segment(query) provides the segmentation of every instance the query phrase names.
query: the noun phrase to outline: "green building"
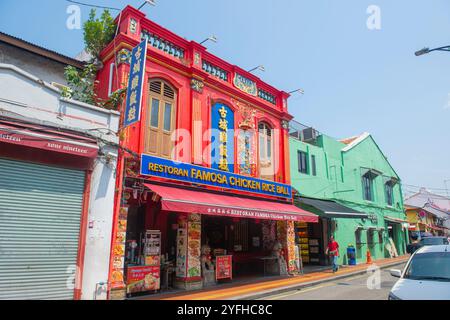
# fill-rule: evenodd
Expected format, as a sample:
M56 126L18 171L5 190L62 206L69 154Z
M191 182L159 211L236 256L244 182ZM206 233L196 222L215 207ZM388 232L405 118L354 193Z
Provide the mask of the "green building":
M355 249L356 263L367 263L367 251L370 251L372 260L387 258L405 254L408 236L408 225L404 210L400 179L371 135L367 133L347 139L337 140L292 121L290 132L290 152L291 182L296 194L296 205L317 214L321 217L318 224L305 226L301 229L297 229L299 237L307 237L313 241L298 241L303 244L301 254L305 263L328 264L325 249L328 244L329 236L333 235L340 246L340 264L349 264L351 256L347 257L347 247L351 244Z

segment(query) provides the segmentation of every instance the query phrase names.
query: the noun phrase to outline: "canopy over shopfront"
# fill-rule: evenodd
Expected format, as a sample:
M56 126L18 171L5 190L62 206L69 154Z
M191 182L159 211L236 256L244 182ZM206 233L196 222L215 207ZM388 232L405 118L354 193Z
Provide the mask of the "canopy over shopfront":
M409 226L409 225L408 221L403 219L387 216L385 216L384 219L385 220L392 223L407 224L408 224L408 228Z
M352 209L342 205L333 201L328 201L301 197L297 199L300 204L305 204L305 205L314 207L323 213L324 216L331 218L364 218L364 219L368 218L368 214L363 213Z
M271 220L281 220L307 222L318 223L318 216L310 212L301 209L291 204L259 200L248 198L196 191L186 189L150 184L145 184L146 187L161 197L162 211L168 211L203 214L210 215Z

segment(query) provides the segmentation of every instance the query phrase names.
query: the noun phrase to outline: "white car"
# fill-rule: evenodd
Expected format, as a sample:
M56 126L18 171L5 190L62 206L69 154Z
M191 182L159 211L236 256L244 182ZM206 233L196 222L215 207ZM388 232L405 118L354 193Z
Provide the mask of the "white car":
M392 276L400 278L390 291L389 300L450 300L450 245L437 245L435 246L425 246L417 250L410 258L404 270L389 270Z

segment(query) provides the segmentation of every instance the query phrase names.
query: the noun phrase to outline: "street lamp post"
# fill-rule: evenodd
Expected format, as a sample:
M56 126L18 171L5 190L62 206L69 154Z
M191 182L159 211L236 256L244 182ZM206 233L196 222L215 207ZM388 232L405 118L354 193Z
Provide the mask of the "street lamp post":
M426 54L427 54L434 51L445 51L450 52L450 46L445 46L441 47L432 49L427 48L427 47L415 52L415 54L416 56L420 56Z

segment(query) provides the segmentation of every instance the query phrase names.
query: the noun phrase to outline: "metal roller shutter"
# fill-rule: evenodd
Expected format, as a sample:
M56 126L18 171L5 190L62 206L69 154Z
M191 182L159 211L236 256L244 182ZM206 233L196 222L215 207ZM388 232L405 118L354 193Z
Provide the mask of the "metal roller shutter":
M0 299L73 299L74 289L70 285L73 281L77 258L85 177L85 172L3 159L0 158Z

